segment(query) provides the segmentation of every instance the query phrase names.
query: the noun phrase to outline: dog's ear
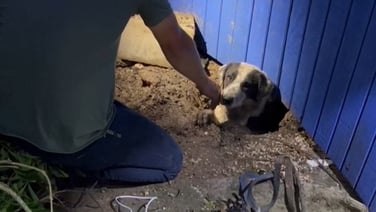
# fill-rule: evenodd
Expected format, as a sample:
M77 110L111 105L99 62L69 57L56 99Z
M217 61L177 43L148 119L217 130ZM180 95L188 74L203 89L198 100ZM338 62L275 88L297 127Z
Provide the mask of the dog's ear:
M258 86L260 90L263 90L267 85L267 80L268 80L265 74L261 72L258 72Z
M222 87L223 87L223 85L224 73L226 69L228 64L223 64L225 65L220 66L218 70L219 72L219 86Z
M258 88L261 96L265 96L270 95L274 87L272 82L269 80L264 72L259 72L258 81Z
M220 85L221 87L225 87L233 81L237 76L239 71L240 63L233 63L235 62L222 66L220 69Z
M258 70L253 72L252 71L251 77L247 79L249 80L244 81L241 85L243 92L246 94L247 98L257 101L261 98L262 98L271 94L273 87L270 81L264 72Z

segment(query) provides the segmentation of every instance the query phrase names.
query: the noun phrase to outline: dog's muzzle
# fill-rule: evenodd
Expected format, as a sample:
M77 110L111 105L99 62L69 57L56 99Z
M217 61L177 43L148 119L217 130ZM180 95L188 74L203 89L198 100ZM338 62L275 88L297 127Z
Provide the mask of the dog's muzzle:
M233 103L234 99L233 97L226 97L222 96L221 99L221 104L226 105L224 106L229 106Z

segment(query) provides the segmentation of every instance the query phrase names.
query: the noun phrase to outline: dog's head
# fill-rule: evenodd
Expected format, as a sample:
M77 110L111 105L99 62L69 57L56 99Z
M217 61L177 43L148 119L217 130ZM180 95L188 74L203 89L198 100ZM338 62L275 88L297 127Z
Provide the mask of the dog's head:
M228 63L230 64L223 65L220 69L220 85L222 89L222 94L221 103L230 109L240 107L247 105L253 107L257 107L260 102L265 102L266 99L268 99L274 87L273 83L268 79L266 74L257 67L250 64L244 63Z

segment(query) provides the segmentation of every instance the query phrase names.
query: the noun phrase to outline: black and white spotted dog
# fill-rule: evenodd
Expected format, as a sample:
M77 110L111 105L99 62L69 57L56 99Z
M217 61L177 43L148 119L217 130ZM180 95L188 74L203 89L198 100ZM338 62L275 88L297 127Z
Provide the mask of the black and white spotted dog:
M246 63L231 63L224 65L219 69L220 73L221 99L220 105L214 110L207 109L199 112L197 121L200 126L214 122L218 125L222 124L218 117L225 116L227 120L249 128L254 133L263 133L272 132L278 130L280 121L283 119L288 110L282 102L279 89L273 82L268 79L267 75L256 66ZM222 106L222 110L216 110Z

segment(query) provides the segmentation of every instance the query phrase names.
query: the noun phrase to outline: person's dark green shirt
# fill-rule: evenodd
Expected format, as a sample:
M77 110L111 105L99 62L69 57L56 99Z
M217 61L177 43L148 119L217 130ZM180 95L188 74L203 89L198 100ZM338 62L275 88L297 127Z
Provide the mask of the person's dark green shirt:
M129 18L135 14L140 14L146 25L153 26L173 12L167 0L13 0L0 0L0 134L11 136L23 139L45 151L60 153L72 153L80 150L104 135L113 117L113 101L115 64L120 36Z

